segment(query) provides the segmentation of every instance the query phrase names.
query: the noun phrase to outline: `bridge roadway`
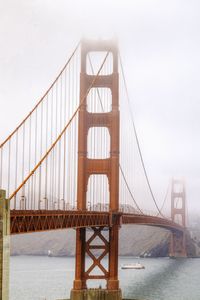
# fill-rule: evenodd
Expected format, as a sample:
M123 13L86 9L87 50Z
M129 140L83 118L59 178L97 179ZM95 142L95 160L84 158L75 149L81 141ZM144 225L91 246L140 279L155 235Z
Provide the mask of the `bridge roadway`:
M42 231L71 228L96 227L102 226L106 227L111 226L114 224L122 225L123 224L133 224L153 226L164 228L174 232L184 232L185 228L169 219L163 218L156 216L152 216L143 214L123 213L121 212L115 213L108 212L88 211L83 212L83 211L41 210L10 210L10 228L11 234L21 234Z

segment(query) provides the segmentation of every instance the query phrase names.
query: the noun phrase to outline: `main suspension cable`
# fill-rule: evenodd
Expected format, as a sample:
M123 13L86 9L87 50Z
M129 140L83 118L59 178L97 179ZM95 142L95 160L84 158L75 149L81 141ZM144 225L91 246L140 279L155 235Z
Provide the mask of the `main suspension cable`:
M61 138L67 129L70 125L77 114L80 108L83 104L89 93L91 89L94 85L100 73L109 54L109 51L108 51L98 71L90 85L87 90L85 95L81 98L79 106L78 106L66 125L65 126L61 132L57 137L46 153L40 160L32 170L29 174L18 187L9 197L8 200L11 200L26 183L29 179L30 177L34 175L37 170L48 156L54 148Z
M30 112L21 122L11 133L0 145L0 150L10 139L21 127L26 121L33 113L41 103L44 99L55 84L58 80L59 78L62 74L72 59L80 45L80 40L79 43L78 43L70 57L64 66L61 70L59 74L58 74L56 78L47 90L34 107Z
M169 182L166 192L163 202L160 208L161 213L162 212L164 207L169 193L170 187L170 182ZM159 216L160 215L159 211L158 214L155 216Z
M162 213L158 205L156 200L151 186L150 183L146 169L142 153L138 137L137 131L135 125L135 124L131 107L129 94L128 91L125 75L122 63L122 61L120 53L119 52L120 67L121 65L122 75L123 79L126 93L129 107L130 114L135 136L137 145L138 147L139 154L141 161L144 172L148 187L154 203L160 215L165 218L165 217Z
M144 214L137 203L129 186L125 175L121 165L119 162L119 168L121 172L123 178L126 186L134 203L141 214ZM99 90L97 87L97 93L100 103L100 105L103 113L105 111L103 105L100 93L99 94ZM91 60L90 56L88 53L88 58L93 75L94 74L94 70Z

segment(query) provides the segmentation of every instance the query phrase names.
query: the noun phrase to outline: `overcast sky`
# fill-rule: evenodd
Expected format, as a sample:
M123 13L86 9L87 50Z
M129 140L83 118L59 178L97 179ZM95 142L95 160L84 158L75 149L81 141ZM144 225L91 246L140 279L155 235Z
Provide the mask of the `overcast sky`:
M0 140L2 141L17 124L30 110L52 81L72 51L78 41L82 36L108 38L113 36L118 38L137 128L147 170L157 197L162 199L169 180L172 176L185 178L187 186L187 194L189 211L194 211L197 207L200 214L200 67L200 1L170 0L166 1L146 0L115 0L111 1L83 0L56 0L0 0L0 101L1 105L0 124Z

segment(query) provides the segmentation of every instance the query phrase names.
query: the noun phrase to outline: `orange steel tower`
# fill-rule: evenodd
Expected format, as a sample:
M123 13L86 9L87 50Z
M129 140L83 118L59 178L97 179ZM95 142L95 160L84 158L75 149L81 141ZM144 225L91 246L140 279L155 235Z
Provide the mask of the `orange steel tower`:
M171 199L171 213L172 221L176 222L183 226L184 227L186 227L186 203L185 186L183 181L181 180L174 180L173 178L172 182ZM171 235L170 254L170 256L175 257L187 257L185 231L181 232L178 232L174 230Z
M90 299L96 299L98 292L98 299L121 299L121 290L119 289L118 270L118 247L119 221L120 217L119 210L119 91L118 68L118 50L115 41L109 40L91 41L83 40L81 48L81 63L80 86L80 99L85 98L79 112L78 153L78 176L77 209L83 211L87 210L86 196L89 177L95 174L107 175L109 186L109 199L110 225L108 229L109 237L105 238L102 231L104 227L95 227L91 228L92 234L88 240L85 228L76 229L76 256L75 277L73 289L71 292L71 299L87 299L87 294ZM92 159L87 157L88 130L93 127L104 127L108 129L110 136L110 157L102 159ZM88 111L87 106L87 92L93 82L93 88L106 88L110 89L112 97L112 106L110 112L93 113ZM111 74L101 75L91 75L87 74L87 55L91 52L99 53L97 52L111 53L113 70ZM107 283L106 289L89 290L86 283L88 279L105 279ZM86 270L85 257L87 254L92 260L92 264ZM108 264L107 269L101 262L105 256L108 256ZM100 256L95 256L95 250L101 252ZM101 273L94 274L94 269L99 269ZM95 243L96 239L99 239L100 243Z

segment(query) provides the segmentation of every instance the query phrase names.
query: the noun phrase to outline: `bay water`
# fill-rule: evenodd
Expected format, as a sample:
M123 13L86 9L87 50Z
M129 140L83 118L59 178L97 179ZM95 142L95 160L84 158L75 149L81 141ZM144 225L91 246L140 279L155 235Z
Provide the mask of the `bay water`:
M129 298L149 300L200 300L200 259L191 259L193 258L183 259L155 258L146 258L140 259L132 257L119 257L119 274L120 284L124 298ZM65 299L69 298L71 289L73 285L75 260L74 257L56 257L34 256L11 256L10 287L10 300L48 300ZM145 270L122 270L120 265L139 262L145 266ZM89 287L98 287L99 282L91 282Z

